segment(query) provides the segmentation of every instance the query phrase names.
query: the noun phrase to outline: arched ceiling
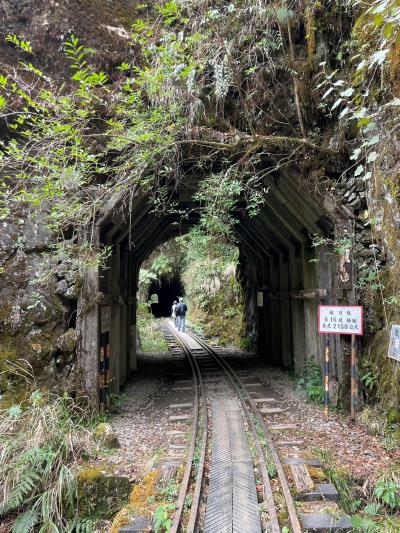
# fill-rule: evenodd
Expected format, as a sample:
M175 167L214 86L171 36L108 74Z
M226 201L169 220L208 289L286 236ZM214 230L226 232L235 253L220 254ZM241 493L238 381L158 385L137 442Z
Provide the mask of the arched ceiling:
M323 208L299 184L298 178L289 174L280 173L278 177L270 175L265 179L266 192L264 205L255 217L250 218L245 209L238 209L236 215L238 221L235 230L239 243L244 243L258 258L269 257L282 253L286 253L311 242L311 235L318 233L326 234L329 230L329 218ZM139 264L159 245L169 239L186 233L199 219L196 203L193 198L200 178L197 176L191 179L187 179L171 192L169 201L176 206L175 210L156 213L150 199L139 195L134 198L130 206L121 206L113 210L113 214L102 220L101 227L102 241L106 244L118 243L123 247L129 249Z

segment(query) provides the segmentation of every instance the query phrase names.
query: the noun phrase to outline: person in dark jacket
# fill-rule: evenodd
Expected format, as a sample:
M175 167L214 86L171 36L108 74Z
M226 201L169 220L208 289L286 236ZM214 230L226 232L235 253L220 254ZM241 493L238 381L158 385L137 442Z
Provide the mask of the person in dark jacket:
M187 307L182 297L179 297L179 302L176 307L175 310L176 315L177 319L177 327L179 331L184 332L185 332L185 319L187 311Z

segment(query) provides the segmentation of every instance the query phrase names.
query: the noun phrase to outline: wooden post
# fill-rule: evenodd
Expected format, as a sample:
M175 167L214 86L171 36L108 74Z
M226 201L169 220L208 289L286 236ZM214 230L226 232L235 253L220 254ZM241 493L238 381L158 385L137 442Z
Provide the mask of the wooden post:
M119 244L114 244L111 266L111 287L112 295L111 318L110 341L111 356L110 359L110 392L118 394L120 391L120 376L121 354L121 305L120 301L121 291L120 283L121 271L121 252Z
M357 384L357 354L356 337L353 333L351 336L351 418L354 422L356 415L357 389L358 389Z
M99 328L99 274L97 265L86 269L80 293L78 297L77 310L77 324L76 328L79 336L79 340L77 352L78 360L78 364L82 374L82 384L84 391L93 407L97 410L99 401ZM95 250L99 242L99 232L97 227L93 239L93 243Z
M330 354L329 337L326 333L325 353L324 376L324 390L325 388L324 403L325 407L324 408L324 412L325 416L328 416L329 404L329 364Z

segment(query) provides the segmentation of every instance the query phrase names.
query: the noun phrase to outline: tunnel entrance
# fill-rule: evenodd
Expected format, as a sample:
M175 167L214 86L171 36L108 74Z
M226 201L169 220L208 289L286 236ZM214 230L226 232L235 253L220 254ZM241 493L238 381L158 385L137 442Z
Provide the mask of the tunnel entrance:
M151 307L154 318L170 317L171 313L171 308L174 300L178 300L178 298L184 295L184 288L180 279L176 277L171 278L163 276L157 281L153 281L148 289L148 299L150 300L151 295L156 294L158 297L158 303L152 303Z
M248 216L245 210L235 212L237 222L234 227L239 254L235 276L231 278L227 268L226 279L238 279L242 292L242 299L237 305L241 310L246 336L244 347L254 349L265 364L276 365L291 369L296 373L301 372L307 358L322 364L324 355L323 338L318 335L317 312L318 304L343 305L350 300L354 285L348 259L344 258L339 267L327 239L316 249L313 240L314 235L329 235L331 224L327 214L300 185L296 175L282 173L278 176L267 176L265 184L269 191L265 195L265 203L256 216ZM139 196L133 198L132 205L102 221L98 228L98 243L113 250L105 266L93 272L85 281L83 294L87 294L91 304L80 320L81 341L80 352L90 375L97 375L96 386L103 368L110 368L104 379L113 391L119 391L137 368L137 317L139 274L146 260L163 244L188 233L198 222L195 198L196 184L196 179L185 188L182 184L176 194L176 204L180 209L157 216L149 200ZM164 259L158 259L157 281L151 280L142 302L152 293L158 294L159 302L153 309L156 316L169 316L171 303L190 285L179 275L168 273L169 281L158 282L166 272ZM332 362L331 381L340 380L347 369L341 340L334 338L331 346ZM227 311L222 300L212 311L218 319ZM98 359L103 353L110 354L110 361L99 366ZM105 332L109 333L109 349L100 345ZM352 228L343 217L343 229L351 234ZM93 305L91 295L97 292L102 296ZM204 270L214 268L210 260L204 264ZM84 297L78 307L78 317L84 304ZM339 268L348 269L338 276Z

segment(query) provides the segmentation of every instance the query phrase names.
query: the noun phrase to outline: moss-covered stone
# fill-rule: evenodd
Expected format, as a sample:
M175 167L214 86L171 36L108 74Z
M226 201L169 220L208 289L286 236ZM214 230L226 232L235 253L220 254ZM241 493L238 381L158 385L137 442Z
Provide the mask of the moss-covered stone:
M131 487L128 477L113 474L107 467L103 468L88 465L81 468L77 476L78 490L78 498L79 514L83 516L91 516L95 515L105 517L111 517L115 512L119 508L126 502L130 493Z
M135 516L150 516L153 510L149 502L149 498L156 496L156 487L159 476L159 470L155 469L144 476L141 482L134 487L129 497L129 503L118 512L113 521L110 531L110 533L118 533L119 528L130 523Z
M69 328L66 332L58 337L57 342L57 348L63 352L70 353L74 352L77 342L77 334L75 329Z
M375 333L367 348L368 353L373 365L377 378L379 399L383 408L400 408L400 366L398 362L387 357L388 344L389 340L389 331L385 328Z
M133 505L128 504L119 511L115 517L113 521L112 525L110 529L110 533L119 533L120 528L129 524L137 515L137 513Z
M399 428L395 430L391 435L393 439L399 443L399 447L400 445L400 428Z
M111 449L116 448L120 448L120 444L117 437L112 428L110 424L101 423L96 426L94 433L95 440L99 442L102 446Z

